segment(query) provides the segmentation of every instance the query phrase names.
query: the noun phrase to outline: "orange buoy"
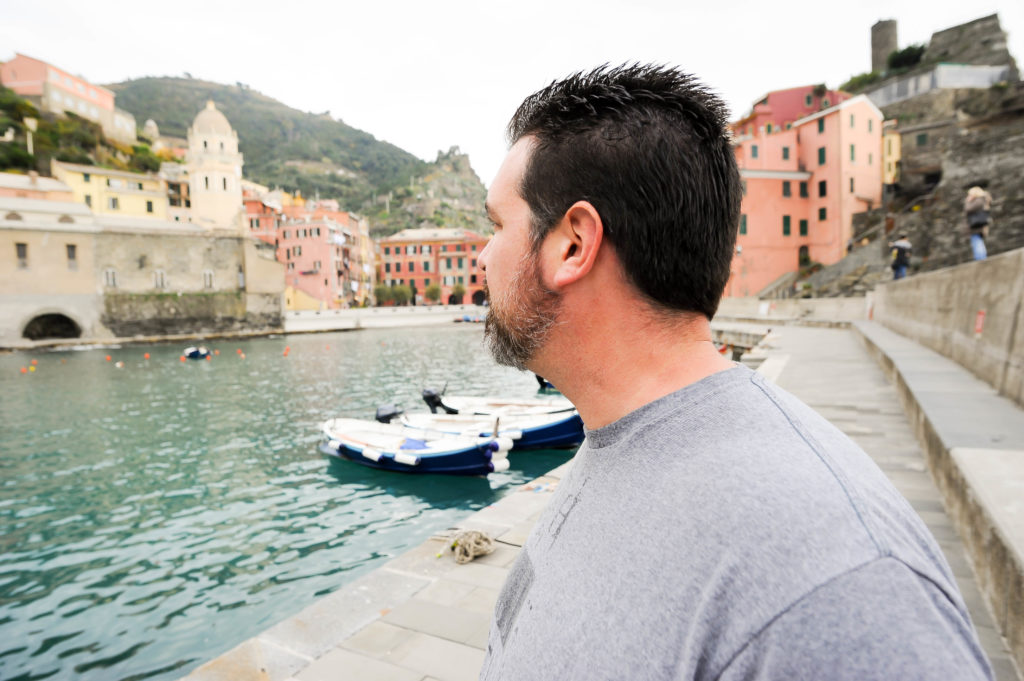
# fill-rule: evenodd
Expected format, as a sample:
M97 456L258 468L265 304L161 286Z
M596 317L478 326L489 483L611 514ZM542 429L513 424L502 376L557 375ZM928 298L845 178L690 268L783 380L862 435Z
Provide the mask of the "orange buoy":
M39 362L35 359L32 359L30 363L32 364L30 365L37 365L38 363Z
M146 360L150 359L150 354L148 353L144 353L144 359L146 359Z
M213 352L214 355L219 355L219 350L215 349Z
M237 348L236 350L236 354L240 354L239 355L243 354L241 348Z
M247 356L243 353L239 353L239 358L241 359L245 359L246 357Z
M29 373L27 367L21 367L20 372L23 374Z
M111 357L110 355L106 355L105 358L106 361L111 361Z
M187 360L185 356L183 355L179 357L181 362L186 362Z
M206 361L211 361L212 359L212 355L209 355L209 354L205 356Z

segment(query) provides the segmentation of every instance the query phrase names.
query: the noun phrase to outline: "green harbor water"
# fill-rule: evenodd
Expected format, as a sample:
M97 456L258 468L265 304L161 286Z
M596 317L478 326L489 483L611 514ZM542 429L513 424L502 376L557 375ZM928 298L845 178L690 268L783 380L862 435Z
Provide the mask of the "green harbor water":
M394 401L420 411L420 388L448 384L450 393L533 395L537 388L532 376L495 366L483 347L479 325L364 331L210 343L220 354L211 361L178 361L184 345L153 345L0 355L0 680L53 679L105 680L174 679L297 611L568 459L569 451L514 453L509 471L484 478L403 475L378 471L318 454L319 424L332 415L371 418L377 404Z

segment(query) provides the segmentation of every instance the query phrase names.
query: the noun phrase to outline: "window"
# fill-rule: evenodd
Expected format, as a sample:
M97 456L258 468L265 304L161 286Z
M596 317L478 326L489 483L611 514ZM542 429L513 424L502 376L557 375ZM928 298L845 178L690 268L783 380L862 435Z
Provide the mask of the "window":
M873 154L871 153L869 153L868 158L868 165L872 165L873 161Z
M224 151L224 143L222 142L220 142L219 145L221 151Z
M105 286L112 288L117 288L117 275L116 271L112 268L108 268L104 270L104 282Z
M740 218L739 234L743 235L747 234L747 215L743 214Z
M301 246L296 246L292 248L293 252L293 255L297 256L301 255Z
M825 123L824 118L819 118L817 121L817 125L818 133L823 133L824 131Z
M855 128L855 119L854 114L850 114L849 121L850 119L850 129Z
M119 202L118 197L108 197L108 208L112 210L119 210Z
M464 268L464 260L463 256L458 258L457 267L460 269Z
M428 272L430 271L429 267L431 262L427 261L423 261L423 272Z
M747 181L745 180L741 180L741 187L742 195L746 195L747 193Z
M90 173L83 173L83 181L85 182L89 182L91 181L91 177Z
M407 255L412 255L416 253L416 246L414 245L407 245L405 249L406 256Z
M477 266L477 261L474 257L474 259L471 259L471 268L476 268Z
M166 289L167 285L166 274L163 270L154 270L153 276L154 288L159 289Z
M825 147L818 148L818 161L819 165L824 165L826 162L826 151Z
M447 252L447 245L441 245L440 250L440 252Z
M399 274L402 270L401 265L403 264L400 262L396 262L395 265L395 269L394 271Z
M203 270L203 285L205 289L214 289L214 274L212 270Z
M813 99L811 94L807 94L805 97L805 106L807 107L811 107L813 102Z
M414 273L415 271L415 262L411 261L409 262L408 263L408 269L409 273Z
M751 157L754 159L758 158L758 146L756 145L751 145Z
M785 160L789 160L789 147L787 146L783 146L782 149L782 159Z
M385 263L385 273L390 273L391 271L391 264L389 263Z
M426 287L430 286L430 279L425 279L423 280L424 284L424 287Z
M850 161L853 162L855 161L855 145L851 144L850 147Z
M204 150L208 149L208 142L207 140L203 140L203 148Z
M390 255L390 247L385 247L384 250L384 254L386 255Z
M226 178L222 178L222 186L223 190L227 190L228 188L227 178L225 177Z
M421 251L422 254L430 254L431 252L431 247L428 243L427 245L423 245Z
M855 178L851 177L849 182L850 188L850 193L852 193L855 191L854 188L854 179Z
M446 266L448 270L452 269L452 258L446 258Z
M287 248L286 249L286 259L290 259L291 257L291 250Z
M28 267L28 251L26 243L15 243L16 255L18 262L18 266L20 269L24 269Z
M782 197L791 197L791 185L790 181L782 181Z
M289 237L289 231L285 230L284 230L282 234L282 238L284 239L288 239Z
M868 131L869 133L873 132L873 120L869 119L868 120Z
M66 244L66 251L68 267L69 270L78 270L77 252L77 248L76 244Z
M830 105L830 100L827 98L823 98L822 101L822 108L828 108Z
M818 217L819 221L823 221L826 220L827 216L827 212L825 207L821 207L818 211Z
M809 196L808 187L808 183L802 180L799 184L799 196L802 198L808 198Z
M146 209L147 213L152 213L154 212L152 200L147 200L146 203Z
M209 176L204 176L204 186L207 191L210 187Z
M928 141L928 137L927 133L921 133L916 136L916 145L919 147L927 145Z
M464 244L456 244L455 246L455 250L456 252L460 252L464 250Z
M772 125L769 121L769 123L766 123L765 129L766 133L770 134L772 131Z
M470 280L471 284L476 284L477 282L477 275L474 274L470 276Z
M783 215L783 235L788 237L791 233L791 217L788 215Z
M134 182L136 190L143 190L143 183L139 182L135 183Z
M319 272L321 268L321 260L320 262L319 260L314 262L314 266L313 269L315 272Z
M477 250L477 246L478 245L474 244L471 246L471 250L474 252L478 251Z
M827 182L823 180L824 181L819 181L818 186L819 197L825 197L827 194Z
M799 236L808 236L808 220L802 218L799 222Z
M92 199L91 195L87 194L84 198L85 198L85 203L88 207L92 208Z

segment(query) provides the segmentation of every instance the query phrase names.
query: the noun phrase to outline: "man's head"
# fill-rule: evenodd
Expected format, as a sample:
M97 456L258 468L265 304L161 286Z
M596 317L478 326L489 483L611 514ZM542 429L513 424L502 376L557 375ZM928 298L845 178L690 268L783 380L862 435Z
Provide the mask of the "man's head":
M621 262L627 279L647 302L659 312L696 312L712 318L728 279L738 223L741 189L733 149L727 130L727 111L723 103L689 75L668 67L633 65L598 69L559 80L525 99L507 128L512 145L528 137L533 140L518 189L530 212L533 252L574 203L583 200L593 205L602 220L605 243L610 244Z

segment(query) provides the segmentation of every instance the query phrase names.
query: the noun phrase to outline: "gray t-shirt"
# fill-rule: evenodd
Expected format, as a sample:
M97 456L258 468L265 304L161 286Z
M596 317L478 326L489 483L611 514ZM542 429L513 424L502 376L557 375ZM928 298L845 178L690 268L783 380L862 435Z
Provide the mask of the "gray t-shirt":
M991 679L991 673L952 575L936 543L915 512L862 450L809 407L744 367L735 366L649 404L603 428L589 431L568 476L561 482L517 560L496 605L481 679L529 680L672 679Z

